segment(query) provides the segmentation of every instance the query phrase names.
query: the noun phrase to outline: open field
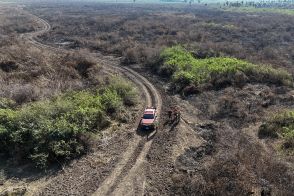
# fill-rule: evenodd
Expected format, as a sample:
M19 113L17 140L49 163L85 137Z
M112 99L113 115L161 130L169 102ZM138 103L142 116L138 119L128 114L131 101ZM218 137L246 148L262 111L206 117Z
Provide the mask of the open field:
M43 41L56 44L65 45L70 48L87 48L126 57L126 63L145 62L152 55L165 46L172 46L176 44L182 44L195 51L200 50L207 55L214 56L225 55L247 60L254 63L263 64L271 64L275 66L291 67L293 63L293 16L268 13L247 13L225 12L205 7L199 7L158 5L150 5L147 7L143 5L131 5L127 4L111 5L106 4L97 6L93 3L88 5L77 5L69 7L65 6L40 7L31 11L41 16L52 23L52 31L42 36Z
M14 193L32 195L291 195L294 191L293 125L294 90L293 86L294 42L294 15L263 12L246 13L240 12L229 12L201 5L121 4L76 3L44 3L28 4L24 7L0 6L0 50L0 191L0 195ZM144 132L137 128L144 106L157 106L159 123L158 132ZM170 121L167 114L172 105L180 106L181 118L179 123Z

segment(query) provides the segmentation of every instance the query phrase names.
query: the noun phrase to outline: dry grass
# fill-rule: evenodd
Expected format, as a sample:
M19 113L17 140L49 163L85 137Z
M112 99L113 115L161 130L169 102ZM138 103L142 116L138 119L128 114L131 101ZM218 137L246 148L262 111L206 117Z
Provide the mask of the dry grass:
M0 87L1 91L0 96L2 97L11 98L20 104L27 102L34 101L57 95L62 92L81 89L89 87L94 84L99 83L99 76L102 80L102 74L99 74L100 70L99 66L90 60L85 59L83 54L77 53L60 54L46 53L39 49L17 41L18 40L13 40L11 43L1 47L0 58L0 81L2 81Z
M213 56L223 55L243 59L260 64L271 64L275 66L281 66L290 68L293 63L293 49L294 41L290 31L294 25L293 21L293 16L281 15L275 15L264 13L257 13L258 17L251 16L244 13L234 13L200 7L190 7L159 5L131 5L91 4L79 4L59 6L53 5L49 7L43 6L44 7L33 6L29 9L47 20L53 25L52 31L42 37L43 41L57 44L66 43L65 47L74 48L87 48L117 55L125 57L124 63L145 62L148 58L151 51L155 51L163 47L170 46L177 44L185 44L197 54L203 57L208 55Z
M0 35L10 35L8 36L15 35L21 33L31 32L38 28L33 20L27 15L23 13L16 11L17 8L13 8L4 6L0 6Z
M91 60L84 57L85 55L80 52L57 54L49 51L45 51L35 47L18 38L19 34L34 31L40 27L40 24L33 20L30 16L16 8L6 7L1 7L0 11L0 79L1 83L0 88L0 97L11 98L19 104L55 96L62 92L80 89L90 87L91 85L99 83L99 76L103 80L102 74L100 74L100 68Z

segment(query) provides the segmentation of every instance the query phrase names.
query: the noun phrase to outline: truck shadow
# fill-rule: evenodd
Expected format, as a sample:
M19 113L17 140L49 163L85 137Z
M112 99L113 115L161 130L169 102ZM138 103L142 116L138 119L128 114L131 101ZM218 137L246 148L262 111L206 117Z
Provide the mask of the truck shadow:
M158 130L154 129L147 130L143 128L139 125L136 130L136 134L142 137L146 137L147 141L148 141L154 138L154 137L157 132L157 131Z

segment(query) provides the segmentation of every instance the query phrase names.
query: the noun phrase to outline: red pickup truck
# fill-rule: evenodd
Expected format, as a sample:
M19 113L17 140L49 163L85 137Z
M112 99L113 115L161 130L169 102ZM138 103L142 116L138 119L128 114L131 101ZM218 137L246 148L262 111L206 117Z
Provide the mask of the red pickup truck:
M144 113L140 121L140 128L144 129L145 130L152 130L158 128L156 127L157 121L157 111L155 107L147 107L146 109L145 107Z

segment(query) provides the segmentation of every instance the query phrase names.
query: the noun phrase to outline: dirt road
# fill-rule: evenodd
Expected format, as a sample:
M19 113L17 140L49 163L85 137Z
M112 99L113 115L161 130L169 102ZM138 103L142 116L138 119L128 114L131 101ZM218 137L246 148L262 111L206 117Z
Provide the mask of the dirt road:
M100 179L102 184L94 182L90 183L88 181L92 179L87 178L87 184L91 184L94 185L87 194L91 194L92 190L95 190L94 195L143 195L145 186L146 176L144 168L144 163L146 163L146 157L153 141L152 139L148 140L141 134L135 134L131 139L124 141L128 144L120 155L119 160L114 165L105 179ZM162 104L162 100L160 94L154 86L144 77L132 69L125 67L121 67L118 60L111 56L105 56L95 53L91 53L90 56L97 61L98 64L102 64L108 73L112 73L114 72L123 74L127 78L131 80L143 91L147 107L148 106L156 106L158 111L158 118L160 118ZM77 165L71 166L75 170L84 170L83 175L79 176L72 175L72 169L65 169L67 172L59 174L52 179L45 189L38 194L47 195L56 194L60 195L70 193L74 195L79 194L86 188L83 183L79 183L83 179L85 175L90 175L89 167L85 170L85 165L80 163L88 159L84 157L81 161L77 161ZM51 30L50 24L46 21L30 13L26 12L29 15L38 23L42 24L43 28L38 31L30 33L22 34L21 38L29 42L39 48L50 50L56 52L67 52L67 50L46 45L38 41L37 42L37 37ZM71 184L71 186L63 186L66 182ZM137 121L132 128L135 130L137 125ZM93 159L95 159L95 152L88 157L94 156ZM94 172L93 176L101 173L99 172ZM98 179L92 176L93 181ZM75 190L71 190L73 186ZM123 138L117 138L121 140ZM76 177L79 179L74 179Z

